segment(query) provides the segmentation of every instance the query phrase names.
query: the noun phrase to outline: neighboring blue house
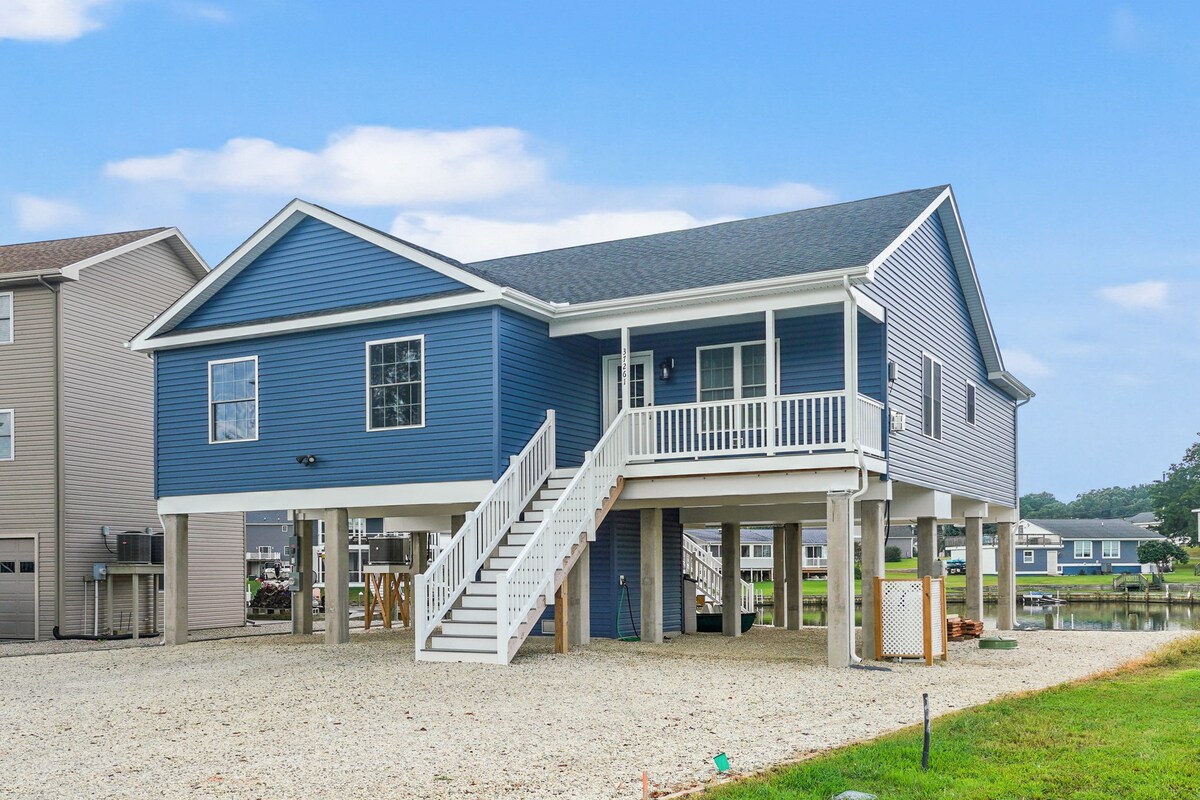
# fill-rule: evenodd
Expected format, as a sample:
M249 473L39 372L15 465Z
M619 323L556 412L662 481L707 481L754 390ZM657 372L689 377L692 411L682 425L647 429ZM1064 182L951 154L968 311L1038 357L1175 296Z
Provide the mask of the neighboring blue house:
M328 561L348 558L348 518L386 516L406 530L455 533L415 583L417 658L508 662L567 581L571 641L618 634L616 614L637 620L642 640L657 641L680 628L683 525L722 524L735 542L740 520L780 525L831 519L830 570L849 571L854 520L862 518L865 552L882 554L882 507L890 499L890 519L931 533L937 520L1016 522L1016 408L1032 394L1003 367L950 187L942 186L827 207L466 265L299 200L291 202L129 345L154 356L156 369L157 495L176 553L186 549L187 515L292 508L325 521ZM327 641L344 641L344 582L327 585ZM849 664L853 641L848 623L830 626L829 663ZM852 595L831 598L832 618L852 612ZM724 569L739 572L738 546L723 555Z
M1143 541L1164 539L1161 534L1122 519L1064 519L1060 520L1021 520L1016 538L1016 574L1041 575L1073 575L1141 572L1142 566L1137 557L1137 548Z

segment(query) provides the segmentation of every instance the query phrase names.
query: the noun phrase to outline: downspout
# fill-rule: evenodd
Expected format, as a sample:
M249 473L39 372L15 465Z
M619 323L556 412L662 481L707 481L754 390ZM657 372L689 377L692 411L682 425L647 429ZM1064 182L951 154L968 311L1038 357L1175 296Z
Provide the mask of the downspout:
M46 281L43 276L38 275L35 280L54 295L54 325L53 348L55 427L55 507L54 511L55 521L54 543L55 555L55 623L54 630L56 634L65 622L64 590L65 586L65 538L63 529L65 514L65 481L63 375L62 342L63 335L62 314L62 293ZM40 638L40 631L35 631L35 638Z
M847 414L855 414L854 423L851 427L852 433L852 444L858 465L859 481L859 488L850 495L850 523L852 529L854 524L854 502L865 493L869 487L869 476L865 461L865 453L862 445L860 420L857 419L858 407L857 374L851 376L848 370L844 382L847 388ZM856 372L858 367L858 306L857 301L851 289L849 276L843 276L843 287L848 297L847 312L850 316L850 321L847 327L847 341L846 346L853 355L853 365ZM855 617L853 607L848 617L851 645L850 660L852 664L861 663L862 659L854 652L855 630ZM851 533L850 586L854 587L853 572L853 537ZM849 389L852 384L854 388L853 397Z

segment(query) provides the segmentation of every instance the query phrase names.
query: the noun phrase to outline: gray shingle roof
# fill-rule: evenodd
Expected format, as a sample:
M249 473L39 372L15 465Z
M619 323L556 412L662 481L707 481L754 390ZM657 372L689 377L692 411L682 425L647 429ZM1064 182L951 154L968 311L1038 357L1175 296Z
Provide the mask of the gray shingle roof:
M161 227L149 229L0 246L0 275L33 272L53 272L113 249L165 230Z
M478 262L468 267L491 281L549 301L575 303L659 293L858 267L870 263L947 187L939 186L845 203L671 232Z
M1142 528L1120 519L1057 519L1045 520L1031 519L1026 521L1068 540L1081 539L1128 539L1149 540L1165 538L1160 533Z

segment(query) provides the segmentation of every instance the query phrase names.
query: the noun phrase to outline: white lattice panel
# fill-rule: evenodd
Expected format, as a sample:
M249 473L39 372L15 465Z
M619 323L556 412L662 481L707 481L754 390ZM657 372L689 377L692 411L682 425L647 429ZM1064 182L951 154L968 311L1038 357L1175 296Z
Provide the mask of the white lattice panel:
M931 649L934 657L941 657L945 648L944 639L946 632L946 626L944 610L944 580L939 578L930 580L931 632Z
M923 586L921 581L888 580L883 582L881 595L882 605L882 651L884 657L923 657L925 646L923 596Z

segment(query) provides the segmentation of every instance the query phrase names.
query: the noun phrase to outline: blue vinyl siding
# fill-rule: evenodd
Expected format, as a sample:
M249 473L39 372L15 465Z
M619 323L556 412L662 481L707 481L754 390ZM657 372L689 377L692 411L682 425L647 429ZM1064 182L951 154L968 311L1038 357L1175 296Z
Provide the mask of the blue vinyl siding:
M1099 571L1099 566L1106 564L1113 565L1113 572L1140 572L1140 567L1137 557L1137 548L1140 542L1136 540L1118 540L1120 544L1119 558L1107 559L1102 557L1103 539L1082 540L1092 542L1092 556L1088 559L1075 559L1075 540L1064 539L1059 555L1058 563L1063 569L1064 574L1091 574ZM1136 567L1116 567L1117 564L1139 564Z
M630 606L620 605L620 635L633 635L629 616L631 606L634 623L640 628L640 511L616 511L609 514L599 528L596 541L591 544L591 636L599 638L615 638L617 634L616 616L621 594L619 578L623 574L627 580ZM664 632L677 632L682 630L682 527L677 509L665 509L663 513L664 541L663 597L664 603Z
M157 352L156 356L157 488L159 496L461 480L492 480L495 455L493 310L485 308ZM366 341L421 334L425 337L425 427L380 431L366 431L364 346ZM259 357L259 441L218 444L208 444L207 361L249 355ZM296 454L316 454L318 463L307 468L295 463Z
M889 436L889 474L894 479L1014 507L1016 500L1015 450L1016 411L1014 401L990 383L961 286L950 255L940 218L935 213L896 250L877 271L875 283L862 286L863 292L887 308L887 356L900 366L899 378L890 388L889 407L907 414L907 431ZM943 438L937 441L922 434L922 350L943 361ZM977 383L977 426L966 423L966 380Z
M1018 547L1016 550L1015 562L1017 574L1029 573L1045 575L1047 570L1047 549L1043 548L1024 548ZM1024 552L1027 550L1032 550L1034 559L1032 563L1024 563Z
M186 329L245 322L303 313L317 312L387 301L405 300L454 291L472 291L465 284L318 220L306 217L261 254L235 277L175 328Z
M574 466L582 463L584 453L595 445L601 434L601 401L599 347L597 340L584 336L550 339L547 323L504 309L497 309L497 338L499 342L499 453L498 470L502 471L509 456L520 451L545 419L547 408L556 410L557 458L558 466Z

